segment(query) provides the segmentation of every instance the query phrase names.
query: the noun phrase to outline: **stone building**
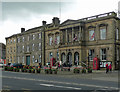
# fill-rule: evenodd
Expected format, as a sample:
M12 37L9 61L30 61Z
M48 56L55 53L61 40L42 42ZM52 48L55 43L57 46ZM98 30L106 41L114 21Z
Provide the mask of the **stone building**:
M120 19L117 17L115 12L108 12L110 13L101 14L94 16L81 19L77 20L71 20L69 19L60 24L60 22L59 18L55 17L52 19L52 23L48 24L47 25L46 21L42 21L42 26L33 28L25 31L24 27L21 29L21 33L17 34L13 36L12 37L16 37L16 62L25 64L26 65L37 65L41 62L42 65L46 65L47 62L50 62L51 58L54 58L56 62L57 61L62 61L62 63L68 64L73 66L74 65L80 65L82 66L86 64L88 67L88 65L92 67L93 65L93 58L95 57L99 58L99 65L101 69L105 67L106 63L112 64L112 68L114 69L118 68L118 64L120 61ZM11 49L9 48L14 45L8 44L7 44L7 49ZM8 39L9 37L9 42L11 38L9 36L6 40L8 43ZM7 55L8 60L9 60L11 56Z
M51 24L47 24L46 26L45 35L45 60L46 62L50 62L51 57L52 58L55 58L57 62L59 59L60 61L59 56L59 50L60 40L60 36L61 32L59 30L60 22L59 18L55 17L54 17Z
M17 49L16 59L17 63L22 63L24 65L34 65L32 66L36 65L39 65L39 63L43 64L45 63L41 61L44 61L44 57L42 57L44 54L44 40L41 38L44 37L44 32L41 30L43 30L42 26L40 27L38 27L30 29L25 31L25 28L21 28L21 33L19 34L17 34L17 40L16 51Z
M88 65L92 67L93 65L93 58L95 57L99 58L99 65L101 69L104 68L105 68L106 63L110 64L111 62L113 69L118 68L118 63L120 59L120 31L119 33L120 26L120 22L119 18L116 17L116 13L112 12L107 13L94 16L81 19L77 20L69 20L69 19L60 24L57 21L58 25L56 26L54 26L54 22L48 25L46 25L45 36L46 36L45 41L45 55L46 59L44 60L49 63L51 58L55 58L56 61L60 60L64 63L72 65L79 65L83 66L84 64ZM57 35L59 40L57 45L57 42L56 44L57 39Z
M63 62L66 62L72 65L79 64L77 65L81 65L85 62L88 66L88 62L92 68L93 64L93 59L94 57L98 57L100 61L100 68L105 68L106 63L111 63L113 69L118 68L118 62L120 62L120 23L120 19L116 17L116 13L112 12L108 13L107 13L94 16L77 20L68 20L62 23L59 28L62 33L61 38L61 44L59 48L60 52L60 57ZM88 58L89 56L89 60Z
M2 61L6 59L6 45L2 43L0 43L0 62L2 59Z
M6 63L15 63L16 61L16 35L12 35L12 36L6 38Z

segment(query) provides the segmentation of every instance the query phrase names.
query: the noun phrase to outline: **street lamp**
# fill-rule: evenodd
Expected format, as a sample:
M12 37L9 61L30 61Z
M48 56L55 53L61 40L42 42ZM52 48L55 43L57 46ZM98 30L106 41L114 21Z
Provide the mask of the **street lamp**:
M88 54L88 68L89 66L89 52Z

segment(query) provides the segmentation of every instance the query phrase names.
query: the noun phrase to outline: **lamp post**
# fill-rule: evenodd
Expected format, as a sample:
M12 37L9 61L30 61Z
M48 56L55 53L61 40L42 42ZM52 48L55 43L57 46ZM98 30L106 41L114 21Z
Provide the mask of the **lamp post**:
M89 52L88 54L88 68L89 66Z

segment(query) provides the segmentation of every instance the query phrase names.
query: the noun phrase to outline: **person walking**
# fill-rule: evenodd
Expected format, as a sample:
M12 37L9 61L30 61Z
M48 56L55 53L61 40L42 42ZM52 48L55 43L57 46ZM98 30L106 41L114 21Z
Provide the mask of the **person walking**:
M109 68L107 63L106 65L106 73L108 73Z
M112 71L112 67L110 63L109 67L110 73Z

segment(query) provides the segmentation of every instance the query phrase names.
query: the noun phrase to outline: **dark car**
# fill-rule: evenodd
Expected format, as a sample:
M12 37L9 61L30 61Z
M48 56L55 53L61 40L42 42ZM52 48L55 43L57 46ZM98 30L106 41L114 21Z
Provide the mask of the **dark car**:
M10 66L18 68L23 68L23 65L19 63L14 63Z

